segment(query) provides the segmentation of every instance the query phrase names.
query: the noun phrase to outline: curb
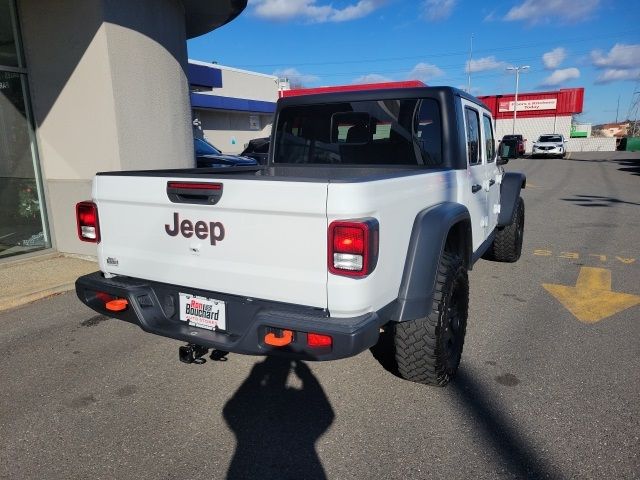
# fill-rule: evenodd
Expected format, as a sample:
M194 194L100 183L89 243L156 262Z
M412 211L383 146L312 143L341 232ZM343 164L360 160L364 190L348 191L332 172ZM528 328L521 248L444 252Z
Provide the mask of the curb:
M75 282L69 282L57 286L42 290L28 293L15 297L0 299L0 312L14 309L45 298L75 290Z

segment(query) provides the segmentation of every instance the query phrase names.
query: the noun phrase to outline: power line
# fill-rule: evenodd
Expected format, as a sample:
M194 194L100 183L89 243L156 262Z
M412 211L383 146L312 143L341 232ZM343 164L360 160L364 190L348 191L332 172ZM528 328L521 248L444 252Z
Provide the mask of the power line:
M367 59L359 59L341 60L317 62L305 62L301 63L297 62L273 63L269 64L238 64L239 67L247 68L268 67L276 67L289 66L293 63L297 66L312 66L335 65L362 63L376 63L392 61L398 61L422 58L438 58L460 56L466 56L469 51L455 51L442 53L417 55L397 57L386 57ZM543 45L551 45L560 43L565 44L581 43L587 40L622 37L629 33L640 33L636 30L627 30L608 35L581 37L559 41L550 41L508 46L509 47L476 49L474 53L492 54L490 53L518 50L523 48L536 47Z

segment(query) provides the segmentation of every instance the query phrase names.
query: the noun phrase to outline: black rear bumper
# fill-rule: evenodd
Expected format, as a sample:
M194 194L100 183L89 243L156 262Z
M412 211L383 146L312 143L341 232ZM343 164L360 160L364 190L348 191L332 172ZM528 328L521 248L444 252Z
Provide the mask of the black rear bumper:
M80 277L76 282L76 293L81 301L99 313L138 325L147 332L215 349L250 355L276 355L309 360L330 360L353 356L374 345L378 341L380 327L385 321L375 312L352 318L331 318L326 310L299 306L183 287L127 277L105 278L100 271ZM227 331L212 331L191 326L180 320L178 296L180 292L225 301ZM274 347L264 343L265 334L285 328L294 332L293 342L284 347ZM102 294L128 299L128 307L120 312L107 311ZM332 346L311 347L306 344L308 332L332 336Z

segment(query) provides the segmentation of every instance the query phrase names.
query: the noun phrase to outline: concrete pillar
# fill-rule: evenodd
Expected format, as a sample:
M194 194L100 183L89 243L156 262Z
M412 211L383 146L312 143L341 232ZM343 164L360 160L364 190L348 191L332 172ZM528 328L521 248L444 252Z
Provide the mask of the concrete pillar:
M194 163L191 117L186 70L187 61L184 6L180 0L19 0L18 5L40 157L54 245L61 252L95 254L95 246L77 241L73 206L78 201L90 198L90 181L97 171L192 167Z

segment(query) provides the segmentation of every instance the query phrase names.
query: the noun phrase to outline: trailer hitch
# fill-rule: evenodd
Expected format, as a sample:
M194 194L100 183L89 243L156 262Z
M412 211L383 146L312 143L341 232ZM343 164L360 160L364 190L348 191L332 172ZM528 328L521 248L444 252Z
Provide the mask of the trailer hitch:
M207 354L209 349L205 347L199 345L193 344L187 344L187 345L179 347L179 360L184 363L191 364L193 363L198 364L203 364L207 361L202 357Z

